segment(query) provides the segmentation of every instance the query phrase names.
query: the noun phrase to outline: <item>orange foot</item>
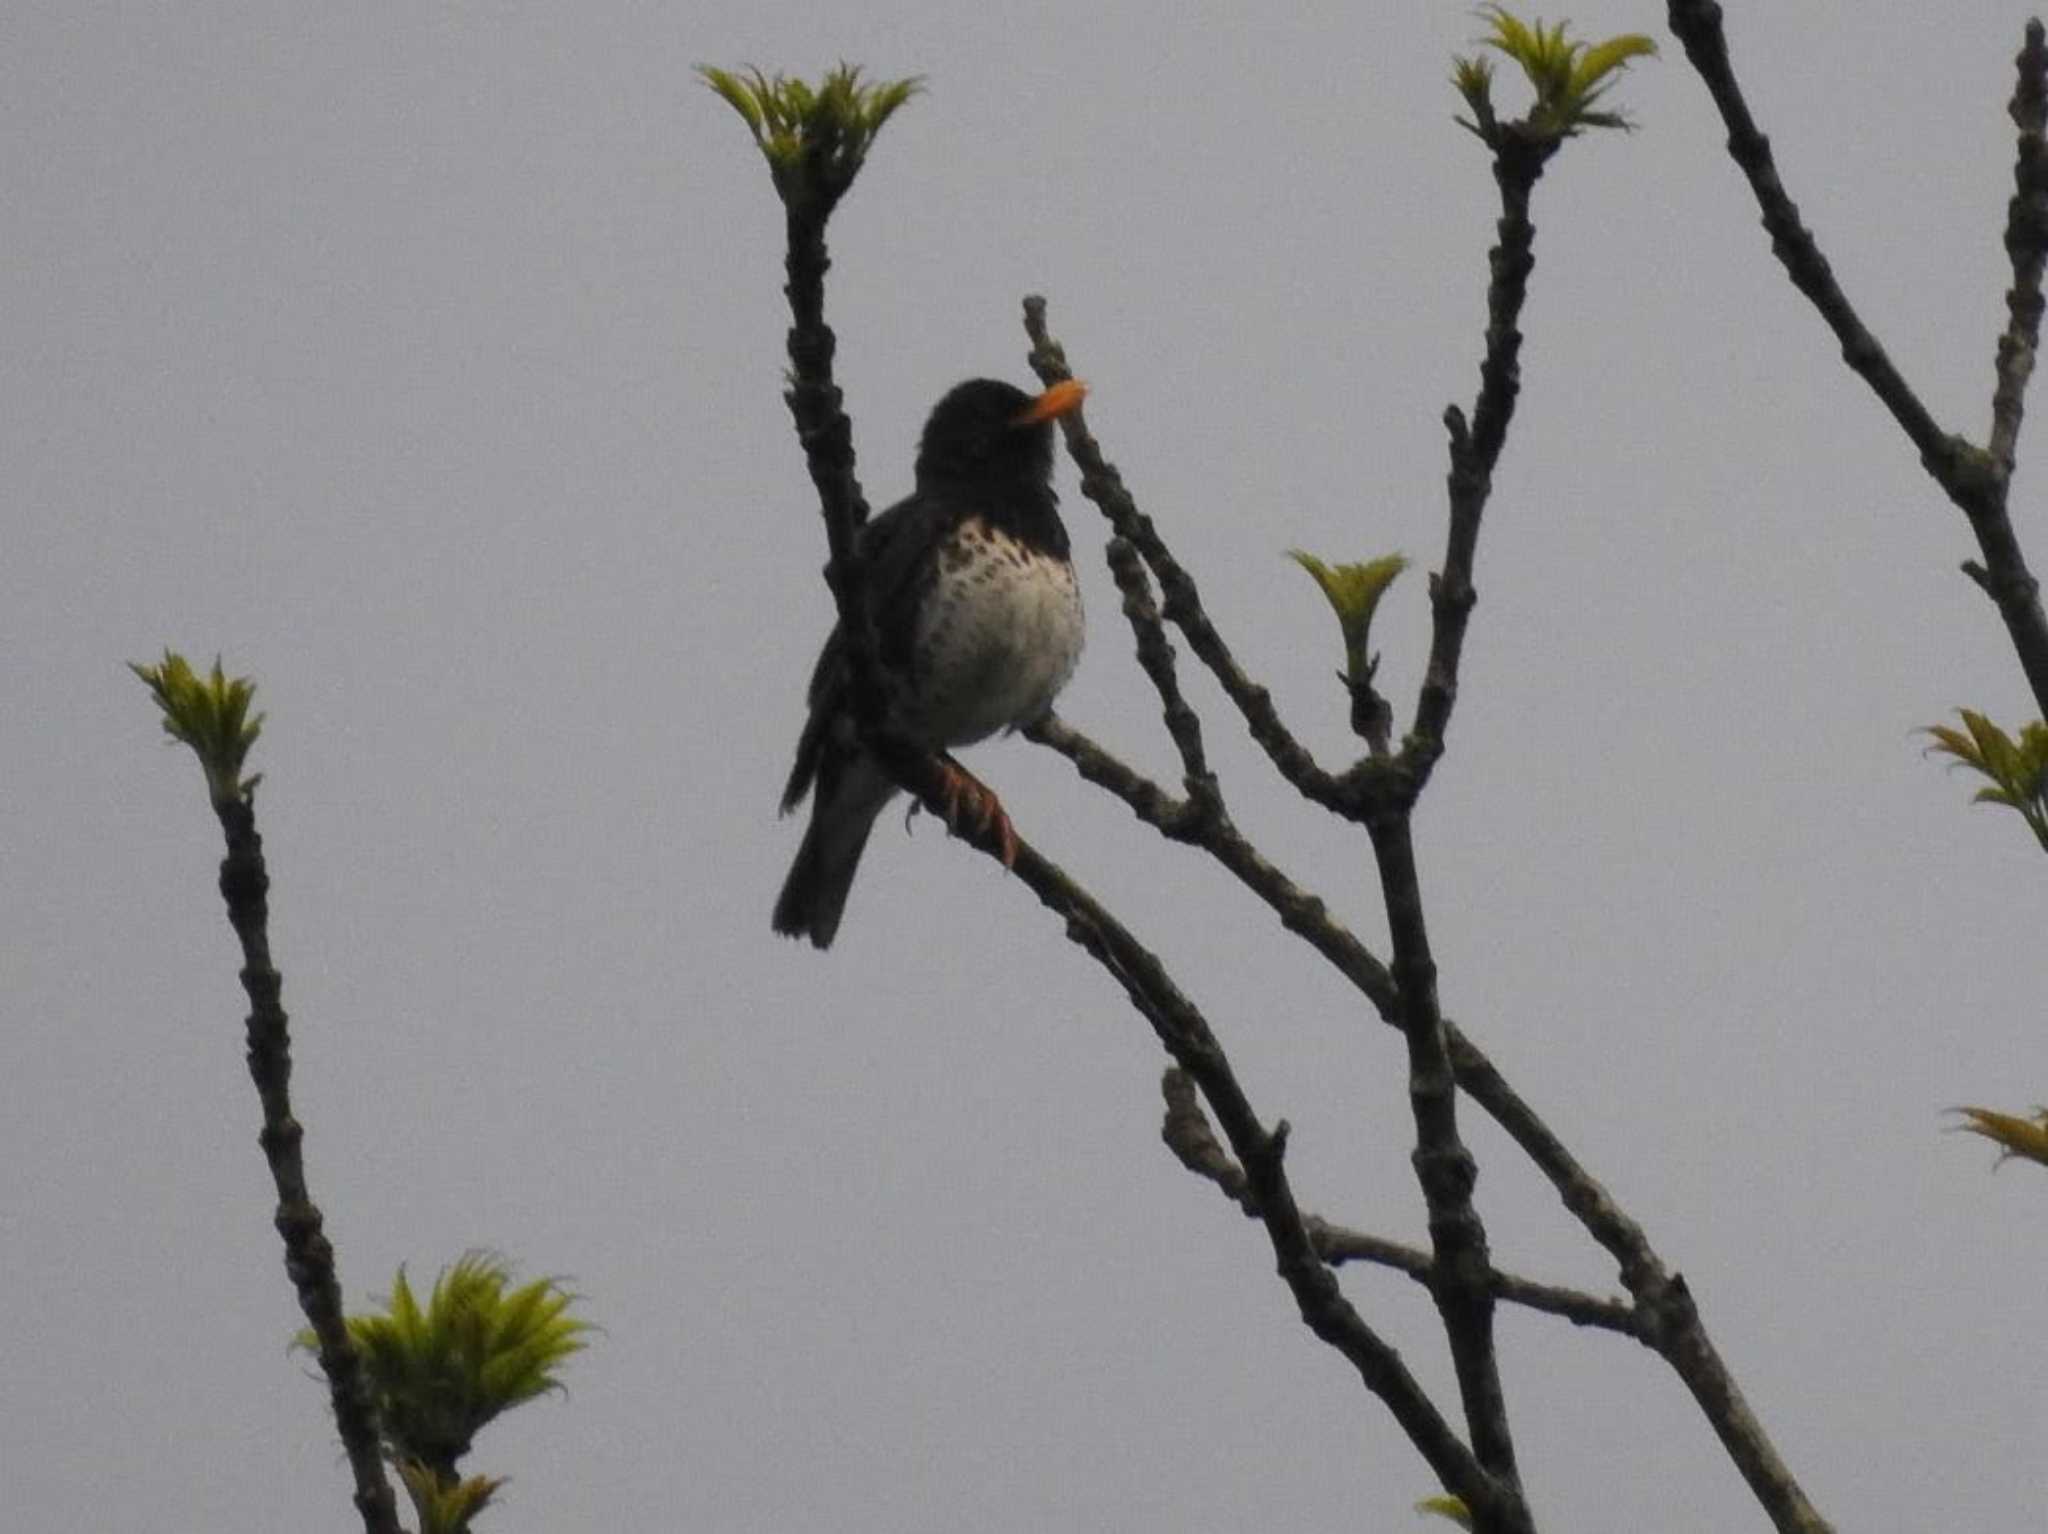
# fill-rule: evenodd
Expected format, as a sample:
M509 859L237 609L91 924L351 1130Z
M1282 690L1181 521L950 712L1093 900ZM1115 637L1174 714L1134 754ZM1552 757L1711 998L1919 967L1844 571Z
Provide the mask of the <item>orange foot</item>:
M1018 840L1013 826L995 793L954 761L941 760L941 768L944 780L942 791L944 814L950 828L957 834L969 828L995 837L1004 867L1013 871L1018 851Z

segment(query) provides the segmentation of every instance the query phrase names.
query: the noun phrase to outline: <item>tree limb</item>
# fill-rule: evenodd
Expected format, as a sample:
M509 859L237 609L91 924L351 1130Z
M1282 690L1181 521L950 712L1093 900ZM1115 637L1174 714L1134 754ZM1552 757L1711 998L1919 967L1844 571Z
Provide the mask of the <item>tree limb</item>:
M1780 178L1768 139L1757 127L1733 71L1722 26L1722 10L1716 0L1669 0L1668 24L1707 87L1728 131L1727 151L1751 185L1775 254L1796 288L1808 298L1840 342L1844 361L1865 381L1902 428L1935 478L1969 445L1940 428L1840 288L1827 261Z
M1337 779L1317 765L1311 754L1284 725L1267 689L1251 680L1241 668L1206 613L1194 581L1169 551L1150 518L1139 512L1114 466L1107 462L1078 410L1060 421L1068 450L1080 474L1082 493L1097 504L1117 534L1134 546L1160 582L1164 619L1178 627L1245 720L1250 733L1286 781L1313 802L1341 811L1345 802ZM1062 347L1047 334L1044 298L1033 295L1024 300L1025 326L1034 346L1029 360L1039 379L1049 385L1072 377Z
M1716 1351L1689 1293L1674 1300L1671 1286L1682 1281L1669 1273L1642 1230L1513 1088L1485 1052L1449 1017L1443 1023L1449 1060L1459 1088L1503 1129L1558 1192L1565 1208L1615 1260L1623 1286L1637 1299L1626 1323L1606 1327L1643 1339L1673 1364L1750 1484L1776 1487L1764 1504L1777 1518L1777 1503L1795 1520L1777 1526L1814 1534L1829 1527L1813 1512ZM1329 918L1320 900L1293 885L1225 822L1204 822L1200 834L1184 838L1221 861L1365 994L1389 1026L1401 1027L1391 976L1346 929ZM1055 715L1029 732L1033 739L1069 758L1083 778L1114 793L1148 823L1173 836L1188 807ZM1495 1298L1564 1316L1578 1324L1601 1326L1606 1322L1574 1308L1576 1301L1543 1302L1540 1286L1519 1290L1523 1280L1489 1269ZM1310 1215L1305 1222L1316 1251L1334 1266L1352 1254ZM1221 1181L1212 1169L1196 1167L1236 1200L1244 1184ZM1433 1258L1415 1255L1433 1270Z
M1456 1122L1456 1086L1437 996L1436 975L1415 867L1409 810L1405 808L1367 821L1385 898L1394 954L1393 971L1409 1065L1409 1099L1417 1133L1412 1162L1426 1202L1434 1257L1432 1293L1443 1321L1476 1454L1490 1473L1517 1480L1513 1444L1494 1346L1490 1256L1484 1226L1471 1197L1477 1180L1477 1164L1462 1140Z
M1870 386L1912 442L1924 468L1968 519L1984 559L1963 565L1964 571L1996 604L2037 704L2048 717L2048 622L2008 514L2011 459L1999 455L2017 440L2023 387L2038 337L2041 259L2048 208L2039 123L2042 77L2048 70L2036 23L2019 58L2020 82L2011 108L2020 133L2017 194L2010 207L2006 245L2016 267L2006 332L2000 343L1990 451L1939 427L1844 295L1778 174L1768 140L1756 125L1733 72L1717 0L1668 0L1668 23L1705 83L1729 131L1727 150L1750 183L1778 260L1841 341L1843 360Z
M1121 799L1144 821L1171 839L1189 843L1209 853L1276 913L1285 928L1301 937L1362 992L1386 1021L1398 1025L1397 998L1391 974L1349 929L1331 917L1323 898L1295 883L1242 835L1227 815L1199 815L1186 799L1177 799L1055 714L1024 732L1028 738L1067 757L1082 777Z
M1402 1362L1343 1295L1332 1270L1318 1255L1284 1169L1286 1121L1268 1131L1256 1116L1210 1026L1153 955L1067 875L1027 845L1020 842L1014 872L1048 908L1064 919L1068 936L1108 970L1180 1068L1199 1086L1245 1175L1284 1279L1308 1328L1352 1363L1366 1386L1381 1399L1440 1480L1481 1516L1508 1530L1533 1530L1518 1491L1490 1474L1458 1438Z
M1161 1084L1167 1105L1161 1137L1187 1169L1212 1183L1253 1219L1260 1214L1244 1173L1215 1140L1191 1080L1177 1067L1168 1067ZM1532 1281L1494 1269L1488 1275L1495 1298L1569 1320L1575 1325L1611 1331L1645 1341L1645 1327L1637 1311L1624 1300L1602 1298L1574 1289ZM1434 1258L1426 1251L1335 1224L1311 1213L1303 1218L1318 1256L1334 1268L1356 1260L1394 1269L1429 1288L1434 1279Z
M1533 265L1534 228L1528 216L1533 189L1554 146L1531 145L1512 140L1494 159L1494 173L1503 203L1496 244L1489 253L1488 317L1481 381L1470 424L1456 405L1447 409L1444 420L1450 437L1449 516L1445 562L1431 577L1432 641L1411 734L1402 751L1409 793L1418 793L1440 753L1456 696L1458 670L1467 623L1477 597L1472 582L1478 532L1519 390L1520 315Z
M1123 598L1122 609L1133 631L1137 659L1161 699L1164 722L1182 760L1189 816L1195 825L1223 818L1225 811L1218 779L1208 767L1199 717L1179 690L1174 652L1153 598L1145 567L1133 543L1119 535L1108 540L1106 560Z
M1490 1472L1513 1483L1519 1480L1493 1331L1494 1301L1486 1230L1472 1198L1478 1168L1457 1127L1456 1090L1413 844L1412 809L1441 753L1455 698L1463 640L1476 595L1471 581L1480 524L1519 390L1520 315L1534 263L1530 204L1536 182L1559 140L1503 134L1495 146L1493 168L1502 203L1497 242L1489 254L1488 322L1480 388L1469 430L1455 406L1445 416L1451 434L1450 511L1445 562L1431 582L1433 634L1413 728L1397 759L1370 757L1355 769L1389 923L1399 1022L1408 1047L1410 1104L1417 1129L1413 1164L1427 1204L1433 1256L1431 1289L1445 1327L1475 1453Z
M2010 198L2004 242L2013 270L2013 284L2006 294L2008 321L1997 347L1989 454L2008 484L2015 467L2016 447L2023 416L2025 391L2036 361L2043 306L2042 285L2044 262L2048 262L2048 42L2039 19L2027 23L2024 46L2015 61L2018 78L2008 111L2017 129L2014 197Z
M280 1000L282 980L271 959L267 932L268 876L250 794L246 791L212 799L228 848L220 867L219 886L245 959L240 978L251 1007L246 1022L248 1067L262 1106L263 1126L259 1138L278 1194L274 1223L285 1247L285 1268L317 1343L316 1357L329 1383L332 1409L355 1485L353 1498L368 1534L401 1534L393 1493L384 1471L376 1410L359 1355L347 1330L333 1248L323 1232L323 1215L309 1192L302 1155L303 1129L292 1110L290 1092L291 1063L288 1018Z
M1568 1209L1617 1262L1622 1283L1635 1300L1645 1326L1644 1339L1670 1363L1691 1392L1726 1451L1781 1534L1827 1534L1831 1527L1807 1498L1746 1401L1708 1335L1682 1275L1668 1273L1641 1230L1512 1088L1484 1055L1447 1020L1445 1026L1460 1087L1481 1104L1551 1182Z

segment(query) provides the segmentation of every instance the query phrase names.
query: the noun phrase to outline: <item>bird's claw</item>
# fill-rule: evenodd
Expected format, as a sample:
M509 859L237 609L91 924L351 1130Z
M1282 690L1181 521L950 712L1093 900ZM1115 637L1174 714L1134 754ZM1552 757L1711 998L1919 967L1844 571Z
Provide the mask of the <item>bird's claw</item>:
M949 827L957 834L972 830L995 838L999 856L1006 870L1014 870L1019 844L1014 827L996 793L955 763L942 763L944 778L942 793L943 812Z

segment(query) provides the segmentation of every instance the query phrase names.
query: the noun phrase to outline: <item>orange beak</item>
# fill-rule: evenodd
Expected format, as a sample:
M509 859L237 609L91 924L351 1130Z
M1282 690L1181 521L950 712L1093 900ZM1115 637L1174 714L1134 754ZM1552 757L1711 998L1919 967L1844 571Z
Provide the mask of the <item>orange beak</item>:
M1012 424L1018 426L1033 425L1062 417L1079 407L1087 393L1086 384L1071 378L1053 385L1031 401L1029 405L1014 418Z

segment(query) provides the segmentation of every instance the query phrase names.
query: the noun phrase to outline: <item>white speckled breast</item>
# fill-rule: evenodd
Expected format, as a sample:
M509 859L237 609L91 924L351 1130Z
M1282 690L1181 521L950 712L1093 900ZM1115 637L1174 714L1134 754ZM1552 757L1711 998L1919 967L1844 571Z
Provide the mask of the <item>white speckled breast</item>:
M921 605L913 650L919 667L902 710L902 724L914 734L942 746L966 745L1041 718L1075 670L1083 645L1085 625L1078 584L1071 563L1040 554L975 520L962 527L938 559L933 586Z

